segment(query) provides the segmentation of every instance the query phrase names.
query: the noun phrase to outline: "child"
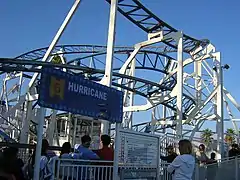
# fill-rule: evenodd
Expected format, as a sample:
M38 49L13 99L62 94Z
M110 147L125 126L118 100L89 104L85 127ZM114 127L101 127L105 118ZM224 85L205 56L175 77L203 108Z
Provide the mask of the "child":
M192 155L192 145L190 141L185 139L186 140L180 140L179 143L179 147L180 155L176 157L174 161L168 166L167 171L172 174L173 178L173 180L191 180L192 178L193 173L195 165L195 159Z

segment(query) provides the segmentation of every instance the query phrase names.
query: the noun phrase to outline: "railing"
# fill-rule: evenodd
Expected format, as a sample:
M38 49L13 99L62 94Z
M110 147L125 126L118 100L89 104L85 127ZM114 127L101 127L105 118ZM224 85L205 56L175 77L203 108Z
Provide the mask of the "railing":
M223 160L216 163L210 164L202 167L198 167L198 179L195 180L239 180L240 176L240 159L238 158L234 158L236 159Z
M227 158L220 160L216 163L210 164L203 166L196 165L193 175L192 180L239 180L240 178L240 158L238 157L239 158L231 159ZM162 163L160 167L160 172L159 179L157 180L171 180L171 176L167 171L167 166L170 164L164 163L166 164Z
M57 158L52 160L53 161L49 163L49 168L52 175L52 179L55 180L75 180L79 179L84 180L113 180L113 162L105 161L87 161L81 160L63 159Z

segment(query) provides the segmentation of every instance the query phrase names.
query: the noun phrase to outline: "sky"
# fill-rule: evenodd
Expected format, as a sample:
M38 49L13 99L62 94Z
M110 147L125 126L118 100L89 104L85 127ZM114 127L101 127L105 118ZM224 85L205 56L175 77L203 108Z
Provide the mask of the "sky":
M217 50L221 52L223 63L229 64L231 68L224 73L224 86L228 89L238 102L240 102L238 77L239 61L237 53L239 49L240 35L239 37L240 27L239 22L237 17L240 17L240 1L232 0L203 0L199 1L185 0L181 1L171 0L166 1L160 0L142 0L141 2L156 15L169 24L177 29L182 31L187 34L198 39L208 39L216 46ZM39 1L27 0L18 1L10 0L1 0L0 13L0 57L15 57L25 52L42 47L45 47L49 45L67 13L75 0L43 0ZM87 44L106 45L107 41L109 8L109 4L104 0L83 0L72 20L62 37L59 44ZM147 34L146 34L126 19L119 13L117 17L116 45L121 46L132 46L137 43L147 39ZM149 115L143 115L139 121L145 121L150 119ZM233 113L237 113L235 109Z

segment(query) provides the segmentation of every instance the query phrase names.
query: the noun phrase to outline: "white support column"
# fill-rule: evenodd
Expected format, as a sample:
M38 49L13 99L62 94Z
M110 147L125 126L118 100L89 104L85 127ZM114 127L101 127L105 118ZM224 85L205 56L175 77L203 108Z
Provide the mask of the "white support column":
M26 115L23 119L22 126L22 128L20 136L20 143L27 144L28 144L29 140L29 129L30 123L33 113L32 107L32 103L31 101L27 101L24 108L25 110L23 111L26 111Z
M177 116L176 121L177 119L176 132L177 138L180 139L182 138L182 120L183 118L182 113L183 115L182 106L183 88L183 36L182 32L180 32L176 35L178 35L176 38L178 43L178 47L177 58L178 62L177 71L177 105Z
M73 133L72 141L72 145L75 145L76 141L76 134L78 122L78 118L74 118L74 122Z
M128 75L131 75L133 78L135 75L136 59L134 58L131 64L130 74ZM134 92L131 92L130 90L129 95L129 106L133 106L134 104ZM133 121L133 112L128 112L130 113L129 116L129 123L128 128L131 129L132 129ZM132 81L130 84L130 88L133 89L134 85L134 84Z
M72 114L70 113L68 114L67 127L67 136L68 142L71 142L71 129L72 123L71 122L72 118Z
M73 5L63 22L54 38L51 43L42 60L43 62L47 61L47 60L49 57L52 51L62 35L71 19L78 7L80 3L80 0L75 0L74 4ZM40 73L34 73L34 75L33 75L31 80L30 81L28 86L29 90L34 84L34 83L36 80L39 74Z
M201 99L202 97L201 98L202 89L201 91L202 87L201 88L202 84L201 78L202 74L202 61L198 60L197 62L195 59L194 63L195 79L196 77L195 82L196 94L196 98L197 104L196 102L197 107L199 107L201 103Z
M48 129L48 133L47 138L48 136L49 145L53 146L54 145L53 143L55 131L56 124L56 120L57 110L53 110L52 113L51 118Z
M166 116L167 118L166 114L166 110L167 110L165 105L162 105L162 117L165 122L165 124L167 123ZM165 56L165 59L164 64L166 68L167 63L167 59ZM167 132L166 131L166 127L165 129L166 125L165 126L164 124L163 133ZM166 91L164 91L163 94L164 97L166 95ZM166 78L166 74L165 73L164 78ZM170 61L169 58L168 61ZM171 68L170 70L172 70Z
M37 113L38 113L37 117L38 117L37 136L37 142L36 149L36 153L34 159L35 157L34 174L34 180L39 180L40 166L41 153L42 147L42 142L43 136L42 138L43 133L43 129L45 118L46 109L41 107Z
M217 136L217 143L218 141L217 149L220 155L219 159L220 158L223 158L224 154L224 110L223 87L223 69L221 65L221 63L220 52L217 52L215 58L217 74L217 87L218 87L217 91L217 95L216 100L217 100L216 105L216 110L217 116L216 114L217 120L216 126Z
M111 0L110 14L109 18L109 22L108 39L107 49L106 62L104 80L104 85L111 87L112 81L112 75L113 57L114 52L115 36L116 18L117 14L118 0ZM104 134L109 134L110 126L109 122L107 121L103 121L101 125L101 133Z

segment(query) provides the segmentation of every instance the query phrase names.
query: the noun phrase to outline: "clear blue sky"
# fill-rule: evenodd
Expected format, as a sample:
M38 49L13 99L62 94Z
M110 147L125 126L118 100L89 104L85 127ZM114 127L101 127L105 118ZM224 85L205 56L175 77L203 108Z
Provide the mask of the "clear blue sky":
M239 12L240 2L236 0L210 0L195 1L189 0L180 1L172 0L141 0L145 5L163 20L167 22L174 27L192 36L200 39L205 38L210 39L213 44L222 52L222 59L224 63L228 63L232 68L225 73L225 86L240 103L239 89L239 85L236 81L238 77L239 69L239 61L238 57L240 37L239 35L240 29L239 23L240 11ZM20 1L10 0L2 0L0 8L1 15L0 18L0 57L14 57L22 53L38 48L48 46L69 9L74 1L72 0L43 0L39 1L25 0ZM109 5L105 0L83 0L77 12L59 43L60 44L94 44L105 45L107 40ZM121 15L118 13L116 41L116 45L132 45L147 38L146 34L136 27ZM150 118L149 115L144 115L140 122Z

